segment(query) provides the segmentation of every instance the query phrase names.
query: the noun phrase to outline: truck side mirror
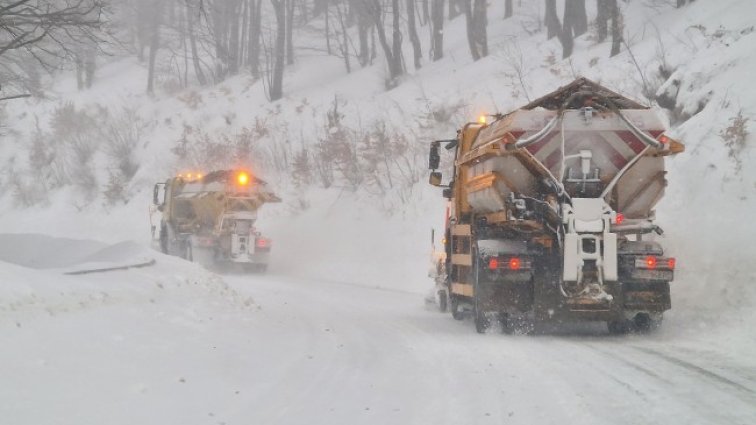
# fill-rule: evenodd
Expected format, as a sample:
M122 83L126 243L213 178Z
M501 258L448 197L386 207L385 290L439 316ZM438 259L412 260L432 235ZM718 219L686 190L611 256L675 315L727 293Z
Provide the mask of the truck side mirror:
M429 156L429 169L434 170L438 169L440 164L440 158L439 151L440 143L436 141L431 144Z
M158 206L160 211L162 211L162 207L164 202L161 202L159 198L160 190L165 188L165 183L158 183L154 185L153 194L153 204Z
M429 184L433 186L441 186L442 178L442 173L440 172L434 171L430 173L429 182Z

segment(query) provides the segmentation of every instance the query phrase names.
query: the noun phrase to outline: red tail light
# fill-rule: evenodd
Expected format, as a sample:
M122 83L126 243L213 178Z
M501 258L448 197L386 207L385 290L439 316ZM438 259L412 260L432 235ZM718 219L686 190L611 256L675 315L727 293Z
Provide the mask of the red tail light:
M676 265L676 259L674 258L649 255L644 257L636 257L635 262L635 267L641 269L652 270L656 269L665 270L674 270Z
M516 257L513 257L509 259L508 266L510 270L519 270L521 267L521 262L520 258Z
M267 239L263 238L258 238L256 241L256 246L259 248L263 248L267 247L269 243Z
M665 135L661 135L658 139L659 142L663 144L667 144L670 142L670 138Z
M499 263L497 258L491 258L489 261L488 266L490 270L494 270L498 269Z
M615 219L615 224L619 224L618 225L623 223L625 218L623 213L617 213Z

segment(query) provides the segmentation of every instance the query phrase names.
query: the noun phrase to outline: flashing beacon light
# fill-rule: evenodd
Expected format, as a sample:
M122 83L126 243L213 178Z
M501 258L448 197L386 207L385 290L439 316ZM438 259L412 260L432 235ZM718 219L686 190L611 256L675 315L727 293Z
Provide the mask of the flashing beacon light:
M237 176L237 182L241 185L247 185L249 182L250 181L249 176L246 172L240 172Z
M482 115L478 118L478 122L481 124L485 125L487 123L487 119L486 115Z

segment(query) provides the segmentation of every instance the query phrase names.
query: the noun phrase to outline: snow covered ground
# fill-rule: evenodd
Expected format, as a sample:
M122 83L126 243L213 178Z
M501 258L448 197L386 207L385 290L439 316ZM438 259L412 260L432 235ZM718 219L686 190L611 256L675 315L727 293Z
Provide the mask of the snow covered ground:
M491 56L473 64L468 55L461 17L446 27L448 55L439 63L427 63L391 92L384 92L380 65L344 74L337 59L301 55L285 77L287 99L271 106L264 98L261 85L241 76L214 87L151 97L143 95L144 67L128 58L102 66L94 90L75 92L73 79L61 79L47 101L20 101L4 111L11 124L0 146L3 168L0 215L0 424L168 424L516 423L528 424L573 423L756 424L756 249L756 227L750 218L756 210L756 166L753 143L756 97L750 78L755 67L753 19L756 6L751 0L715 1L698 1L682 9L646 6L663 2L623 2L630 52L608 59L608 43L598 44L590 34L578 39L573 59L561 62L559 43L522 30L532 23L528 13L518 14L516 23L490 18ZM683 141L689 149L668 162L669 188L657 211L665 246L680 264L672 288L673 307L659 332L648 336L609 337L601 326L575 327L555 336L476 335L470 321L456 322L423 301L432 284L427 275L431 228L441 229L444 205L439 193L422 182L380 197L343 188L294 187L288 174L269 166L266 176L286 201L263 209L258 226L274 240L271 275L215 275L197 266L150 250L148 212L152 184L186 167L171 151L187 125L214 135L233 135L263 119L271 133L258 141L264 151L275 143L309 144L323 135L323 117L337 95L349 125L382 120L424 146L430 138L453 136L454 126L483 112L505 111L566 83L579 73L644 101L644 82L635 63L655 92L676 95L677 112L658 111L672 122L670 135ZM106 206L100 194L88 202L70 185L52 191L33 207L20 207L8 183L14 175L33 180L48 171L30 168L28 158L35 124L47 129L52 111L68 101L87 111L135 107L146 126L144 139L135 152L140 167L127 189L131 196L127 203ZM721 137L739 111L750 120L745 127L752 133L743 149L732 151ZM154 266L73 277L64 272L142 263L155 258ZM421 129L428 112L459 106L450 122ZM95 177L103 183L111 166L100 152ZM522 86L514 77L520 51L524 52ZM666 81L656 74L661 64L675 72Z
M458 322L424 304L422 295L407 291L372 288L347 282L300 278L279 274L214 276L194 265L155 253L157 264L149 268L79 276L62 276L58 269L30 268L2 263L3 301L0 307L0 415L5 423L22 424L284 424L487 423L540 424L583 423L749 424L756 421L756 370L753 366L753 346L722 344L722 335L706 328L695 334L679 334L675 322L654 336L608 337L602 327L581 327L553 336L477 335L469 321ZM66 243L70 252L90 251L92 242L44 240L53 243ZM110 261L128 261L135 252L108 247ZM40 236L26 236L26 246L44 241Z

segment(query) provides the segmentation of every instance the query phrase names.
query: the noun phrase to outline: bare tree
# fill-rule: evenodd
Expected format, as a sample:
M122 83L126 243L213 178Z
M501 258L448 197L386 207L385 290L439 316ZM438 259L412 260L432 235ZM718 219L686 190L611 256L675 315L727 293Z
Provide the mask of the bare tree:
M399 0L391 0L392 25L393 31L391 44L388 43L383 22L383 12L380 0L371 0L369 13L373 20L376 31L386 59L389 71L389 78L387 82L387 88L394 88L398 83L398 78L404 74L404 66L401 46L402 44L402 36L400 28Z
M608 33L608 22L610 18L610 13L609 0L597 0L597 33L598 41L602 42L606 40Z
M254 78L260 78L260 50L262 27L262 0L251 0L252 4L250 8L250 16L249 23L250 27L248 31L248 57L247 55L248 64L251 73Z
M11 85L24 86L25 82L36 79L34 74L39 66L50 72L57 68L58 62L73 58L79 58L85 86L93 78L94 60L91 54L87 52L82 55L82 51L103 41L99 32L103 23L104 0L80 0L61 2L54 2L43 0L5 0L0 5L0 80ZM24 66L30 63L29 59L38 62L34 67Z
M270 0L273 6L276 19L276 32L275 45L272 51L272 60L273 62L271 75L269 77L269 96L271 101L280 100L283 96L283 77L285 53L286 33L286 2L292 0Z
M588 25L587 22L587 17L585 5L585 0L566 0L565 4L563 24L564 28L563 30L569 33L573 38L584 34L587 30Z
M437 61L443 58L443 34L444 12L444 0L432 0L431 7L431 46L432 60Z
M374 24L374 21L371 17L369 5L366 0L355 0L352 4L352 8L355 12L357 16L357 21L359 45L358 60L361 66L364 67L372 63L372 59L370 51L369 39L369 35Z
M513 13L513 0L505 0L505 11L504 18L506 19L512 17Z
M294 65L294 51L293 40L294 8L295 4L294 0L287 0L286 17L286 65Z
M148 93L153 93L156 68L157 53L160 48L161 41L160 36L160 28L162 23L162 19L164 2L161 0L157 0L154 5L155 9L151 15L149 29L150 33L148 73L147 90Z
M544 21L547 28L547 39L551 39L556 36L561 32L561 25L558 18L556 4L556 0L545 0L545 10Z
M476 61L488 55L487 36L486 28L487 22L486 0L472 0L474 4L472 6L470 0L463 0L463 6L466 19L466 24L468 43L474 61Z
M611 47L610 57L617 55L620 51L622 40L622 16L617 0L609 0L609 6L611 15L612 23L612 49Z
M448 7L448 18L450 21L460 15L463 12L460 10L460 6L465 0L449 0Z
M422 47L417 32L415 14L415 5L414 0L406 0L407 12L408 32L413 49L414 59L414 65L415 69L421 69L422 51Z

